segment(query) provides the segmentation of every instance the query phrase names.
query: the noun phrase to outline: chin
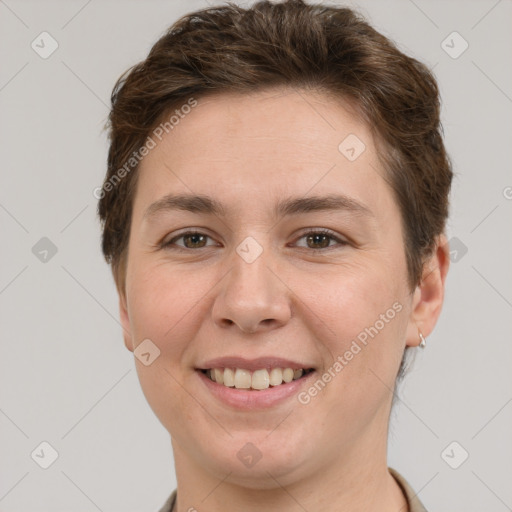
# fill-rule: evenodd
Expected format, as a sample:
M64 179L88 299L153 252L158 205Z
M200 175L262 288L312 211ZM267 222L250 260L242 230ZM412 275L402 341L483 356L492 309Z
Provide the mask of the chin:
M307 476L307 469L309 458L301 447L299 439L292 443L285 432L281 437L277 436L272 440L264 438L268 435L268 431L259 437L260 441L256 441L254 436L236 434L225 444L219 445L203 440L202 447L204 451L200 463L204 467L217 478L221 475L230 475L225 481L251 489L272 489L278 485L276 480L283 485L301 478Z

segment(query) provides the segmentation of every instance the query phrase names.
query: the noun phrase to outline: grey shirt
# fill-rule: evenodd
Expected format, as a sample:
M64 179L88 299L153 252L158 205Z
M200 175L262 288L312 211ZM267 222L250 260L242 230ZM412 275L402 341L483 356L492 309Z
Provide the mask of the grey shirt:
M391 468L388 468L390 472L401 488L406 498L408 504L409 512L427 512L414 491L403 477L395 470ZM177 490L175 489L162 507L159 512L171 512L175 502L177 493Z

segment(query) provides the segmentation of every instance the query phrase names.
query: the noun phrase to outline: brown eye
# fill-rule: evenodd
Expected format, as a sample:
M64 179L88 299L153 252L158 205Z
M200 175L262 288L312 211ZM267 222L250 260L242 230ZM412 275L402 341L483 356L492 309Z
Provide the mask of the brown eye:
M304 239L306 240L306 245L298 245L305 249L310 249L314 251L318 250L327 249L332 249L337 247L335 246L342 246L347 245L347 242L343 240L338 237L332 232L328 230L320 229L318 230L310 231L301 236L299 240ZM330 243L334 241L334 244Z
M308 246L313 249L318 249L325 248L329 246L331 237L325 234L320 233L318 234L308 235L307 238Z
M207 241L210 237L209 236L199 232L187 232L175 237L168 241L162 243L162 248L169 249L185 250L188 249L199 249L207 247ZM183 240L183 243L176 243L181 240Z
M183 239L185 243L183 244L188 248L193 248L204 247L207 236L197 233L193 233L191 234L187 234L182 236Z

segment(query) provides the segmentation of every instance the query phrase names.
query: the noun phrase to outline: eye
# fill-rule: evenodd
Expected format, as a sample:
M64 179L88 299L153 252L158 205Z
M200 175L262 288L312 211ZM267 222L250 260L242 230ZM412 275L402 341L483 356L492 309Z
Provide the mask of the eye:
M211 237L203 233L195 231L188 231L177 236L169 240L162 243L163 248L173 249L176 247L179 249L198 249L206 247L206 240ZM183 238L184 244L182 245L176 244L176 240L177 241Z
M318 229L309 231L303 234L299 239L300 240L304 238L306 239L306 249L310 249L314 251L317 251L322 249L331 248L330 242L333 241L338 242L338 245L347 245L347 242L337 237L334 233L329 230L325 229Z

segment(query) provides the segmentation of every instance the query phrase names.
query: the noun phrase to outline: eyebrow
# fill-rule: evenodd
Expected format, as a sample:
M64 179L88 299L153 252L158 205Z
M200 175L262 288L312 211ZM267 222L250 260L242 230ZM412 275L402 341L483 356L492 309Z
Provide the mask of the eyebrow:
M274 216L281 217L303 214L316 211L330 211L341 210L364 216L374 216L373 212L366 206L352 198L344 195L332 195L289 198L279 201L274 208ZM210 214L226 218L227 212L223 204L211 197L205 195L169 194L151 204L144 213L144 218L153 217L162 212L176 210L181 210L196 213Z

